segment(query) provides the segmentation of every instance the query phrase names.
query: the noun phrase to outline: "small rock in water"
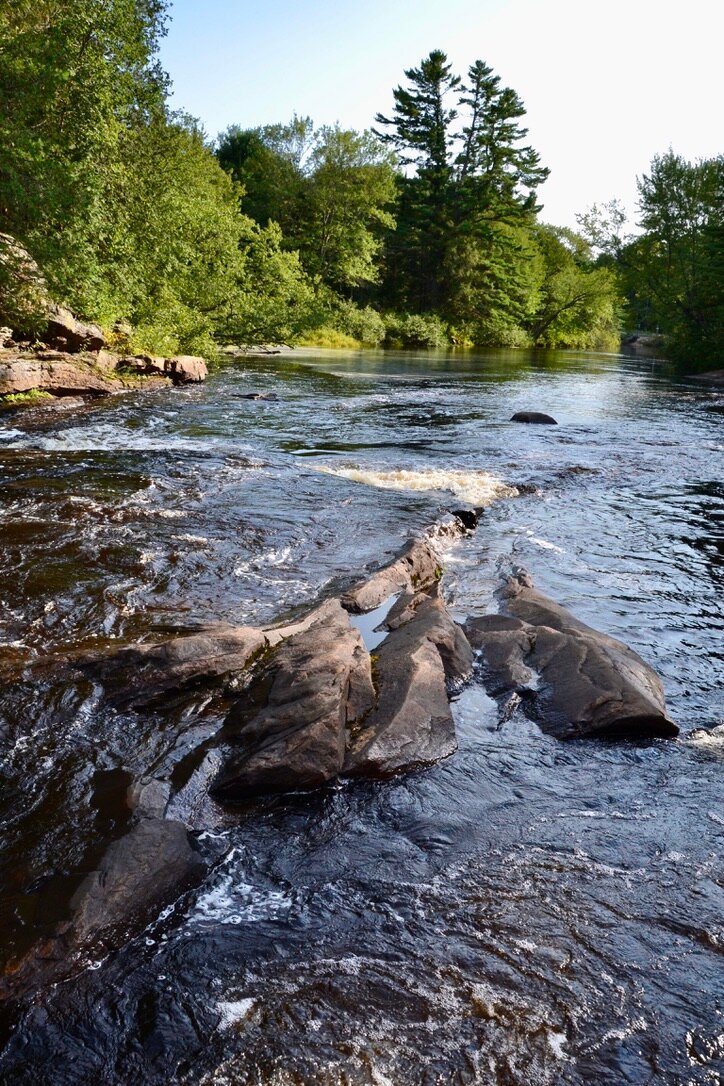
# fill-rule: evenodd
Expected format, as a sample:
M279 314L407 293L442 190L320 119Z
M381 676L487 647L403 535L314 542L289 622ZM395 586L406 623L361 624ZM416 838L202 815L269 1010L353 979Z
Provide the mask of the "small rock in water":
M556 425L558 421L546 413L534 411L518 411L511 417L510 421L525 423Z
M273 392L253 392L251 393L240 394L239 398L256 401L278 401L278 395Z

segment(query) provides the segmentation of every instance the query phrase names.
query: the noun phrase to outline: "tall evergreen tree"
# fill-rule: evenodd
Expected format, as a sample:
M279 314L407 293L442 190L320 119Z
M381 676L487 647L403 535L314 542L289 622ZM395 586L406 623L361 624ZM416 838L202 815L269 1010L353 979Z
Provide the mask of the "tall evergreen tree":
M489 281L492 265L500 260L502 237L499 226L521 224L531 219L536 208L535 191L548 175L533 148L522 143L528 131L518 123L526 112L519 97L511 88L501 87L500 80L483 61L477 61L469 68L467 85L454 74L445 54L438 49L406 74L410 86L395 88L393 116L377 115L380 137L393 146L406 166L415 165L415 173L402 179L398 234L389 244L390 267L406 278L408 302L419 309L453 311L452 298L462 294L455 280L455 254L461 252L461 237L475 238L475 246L464 245L466 253L476 252L473 262L465 261L465 296L471 298L470 268L477 267L483 280ZM456 106L447 105L446 97L456 92Z

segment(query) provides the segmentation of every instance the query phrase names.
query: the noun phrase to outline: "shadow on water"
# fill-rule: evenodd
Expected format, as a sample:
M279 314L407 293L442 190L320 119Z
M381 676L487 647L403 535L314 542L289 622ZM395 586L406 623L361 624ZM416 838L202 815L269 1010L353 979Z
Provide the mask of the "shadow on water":
M193 629L216 620L261 624L339 589L459 500L449 488L489 486L490 476L522 491L487 508L477 533L446 554L445 589L458 616L489 610L502 572L522 563L542 588L586 621L626 641L658 669L684 738L677 743L559 743L516 714L500 728L494 705L475 682L455 702L459 752L429 771L378 784L343 784L312 795L274 798L233 813L210 809L197 837L223 855L201 884L106 956L84 949L55 986L38 979L32 996L7 1005L0 1076L12 1083L365 1084L716 1085L723 1075L724 741L704 732L722 722L722 423L705 392L674 382L657 363L556 352L341 353L304 351L299 360L247 360L218 370L204 387L117 398L51 419L41 412L0 418L0 600L2 895L4 960L23 957L63 920L71 893L105 848L131 825L126 786L143 774L182 775L191 752L218 727L215 702L200 694L168 715L103 707L92 684L69 678L30 681L28 663ZM522 408L553 413L557 427L519 426L508 420ZM274 391L277 401L244 400L251 391Z

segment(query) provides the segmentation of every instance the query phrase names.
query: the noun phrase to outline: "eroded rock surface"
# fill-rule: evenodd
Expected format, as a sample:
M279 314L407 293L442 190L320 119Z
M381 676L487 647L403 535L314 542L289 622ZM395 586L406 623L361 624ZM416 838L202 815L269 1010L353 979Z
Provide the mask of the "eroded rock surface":
M237 732L225 764L213 786L212 793L224 800L239 800L255 794L317 787L336 777L343 767L348 731L372 709L375 699L370 660L358 631L351 626L348 615L335 598L322 605L307 628L290 636L276 651L261 682L268 685L265 704L251 716L244 698L229 714L226 727Z
M243 671L257 654L266 647L267 641L263 631L253 628L221 625L196 634L181 636L161 643L131 645L109 654L98 654L79 659L75 663L78 670L102 683L107 700L117 707L131 708L152 705L195 686Z
M457 746L454 723L449 704L448 685L468 678L472 671L473 653L462 630L450 617L436 589L431 595L407 593L399 599L385 622L391 631L377 651L375 674L378 695L375 707L357 734L351 734L344 769L347 775L383 776L429 764L453 754Z
M501 595L504 614L469 619L464 628L472 646L483 650L489 687L496 697L507 693L520 694L543 729L560 738L602 737L619 738L674 737L679 730L666 713L663 689L656 673L630 647L576 619L569 611L536 590L529 575L523 571L510 578Z
M420 539L407 544L394 561L373 574L369 578L355 586L342 595L341 601L344 608L354 613L373 610L392 595L402 590L417 590L432 586L438 581L441 574L439 555L433 545L427 539Z

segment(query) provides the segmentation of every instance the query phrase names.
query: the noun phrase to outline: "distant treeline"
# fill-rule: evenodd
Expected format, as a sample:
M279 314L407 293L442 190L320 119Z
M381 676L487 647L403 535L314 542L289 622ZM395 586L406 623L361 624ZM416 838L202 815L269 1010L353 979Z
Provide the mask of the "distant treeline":
M541 223L536 194L548 172L526 140L523 103L481 60L460 77L442 52L432 51L392 94L393 109L366 132L314 126L309 117L252 129L230 128L211 144L193 119L169 110L167 77L156 60L166 17L166 0L18 0L0 8L0 231L16 238L37 260L55 297L110 330L118 322L132 326L132 346L168 353L183 350L211 353L218 342L282 341L414 346L473 345L614 348L622 327L661 332L686 364L708 368L721 361L723 158L691 165L670 152L656 160L639 184L642 234L627 238L617 202L581 215L578 232ZM11 261L0 259L0 323L12 323L14 289Z

